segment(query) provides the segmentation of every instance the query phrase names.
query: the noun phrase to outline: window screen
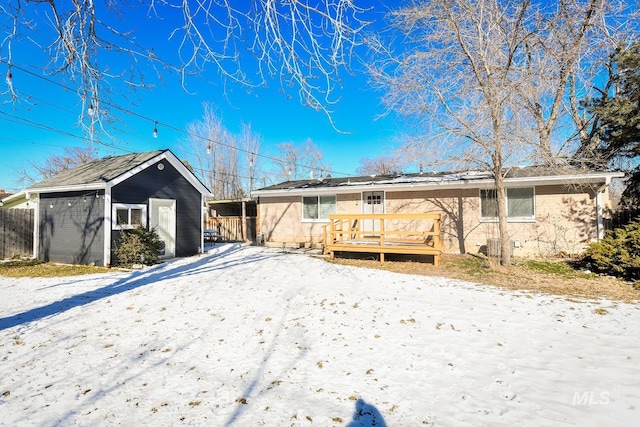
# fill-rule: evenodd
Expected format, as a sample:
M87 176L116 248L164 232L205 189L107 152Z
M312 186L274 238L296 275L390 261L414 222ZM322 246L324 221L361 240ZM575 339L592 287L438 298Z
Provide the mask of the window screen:
M498 214L498 210L497 199L495 190L481 190L481 218L497 218Z
M303 197L303 219L318 219L318 199L315 195L314 197Z
M328 216L336 212L336 197L332 195L330 196L317 196L303 197L303 219L306 220L328 219Z
M128 225L129 223L129 219L128 215L129 213L129 209L124 208L118 208L116 211L116 224L119 225Z
M528 188L510 188L506 190L507 214L508 219L531 219L535 218L535 212L534 189L530 187ZM481 219L497 219L498 215L498 205L497 201L496 190L480 190Z
M131 217L130 224L133 225L138 225L142 224L142 209L138 209L132 208L131 211Z
M507 190L508 212L508 218L534 218L534 199L533 188L513 188Z
M320 204L319 209L319 219L328 219L330 214L334 214L336 211L336 196L320 196L319 199Z

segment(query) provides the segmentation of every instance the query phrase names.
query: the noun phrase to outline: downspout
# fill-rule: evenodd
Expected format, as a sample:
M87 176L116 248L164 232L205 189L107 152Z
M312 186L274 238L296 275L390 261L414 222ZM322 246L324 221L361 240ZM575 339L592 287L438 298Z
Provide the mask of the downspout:
M34 225L33 242L33 258L38 260L39 254L39 250L40 228L39 226L40 222L40 213L39 209L40 203L40 194L37 192L37 196L34 209L34 222L33 227ZM29 192L25 192L27 203L29 203L31 194Z
M105 188L104 197L104 247L103 262L105 267L111 267L111 240L112 220L111 197L111 186L107 185Z
M607 177L605 183L596 190L596 202L597 224L597 236L598 240L604 238L604 232L603 209L603 195L604 191L608 188L610 184L611 178Z
M205 252L204 241L204 224L206 217L206 210L207 208L205 202L204 194L201 193L201 205L200 203L201 208L200 229L200 248L199 253L203 253Z
M241 206L242 210L241 215L242 213L242 239L246 244L247 240L247 228L246 207L246 203L245 199L241 199Z

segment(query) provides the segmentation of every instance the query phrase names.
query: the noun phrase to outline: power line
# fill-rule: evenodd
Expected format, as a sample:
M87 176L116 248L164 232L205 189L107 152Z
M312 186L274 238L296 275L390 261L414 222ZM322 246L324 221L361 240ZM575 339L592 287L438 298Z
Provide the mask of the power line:
M8 122L22 125L35 127L52 132L58 133L88 142L91 142L86 137L74 134L58 129L30 120L0 111L0 114L2 114L10 117L14 119L0 118L0 120ZM0 140L27 144L65 148L66 146L62 145L37 142L6 138L0 138ZM241 175L237 173L227 172L216 170L216 175L227 177L249 180L253 179L257 180L260 178ZM104 143L99 143L102 145L111 148L117 149L130 154L136 153L134 151L128 150L121 147L108 145ZM200 172L204 178L208 170L190 165L193 170ZM178 151L186 152L186 151L178 148Z
M294 167L307 169L311 171L319 168L308 165L292 162L268 155L258 153L220 141L213 140L177 127L168 123L156 120L107 101L99 99L101 105L105 105L118 110L126 114L148 121L154 125L154 130L157 130L157 126L160 125L166 128L191 137L205 141L209 143L225 147L268 160L277 164L288 164ZM77 93L75 89L28 70L16 64L10 64L5 60L0 58L0 61L13 69L21 71L34 77L69 91ZM323 170L334 175L352 176L352 174L337 171L328 169ZM93 141L83 137L85 141L97 143L115 149L119 149L115 146L107 144L100 141ZM65 132L42 124L37 124L51 129L60 133ZM43 101L49 105L53 105L48 102ZM13 117L21 119L18 115ZM77 134L72 136L78 138ZM123 149L122 151L129 151Z
M105 147L133 154L135 152L118 146L105 143L98 140L91 140L84 136L75 134L38 122L15 115L10 114L0 110L0 114L10 117L9 118L11 119L3 118L1 120L26 126L37 128L81 140L87 143L95 143ZM52 144L46 144L31 142L33 144L57 146Z

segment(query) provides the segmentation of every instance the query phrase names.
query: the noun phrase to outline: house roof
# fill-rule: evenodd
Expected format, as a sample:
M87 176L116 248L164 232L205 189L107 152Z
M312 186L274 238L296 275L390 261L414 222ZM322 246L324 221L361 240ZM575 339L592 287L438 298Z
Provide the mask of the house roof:
M351 193L360 191L389 190L400 191L465 188L491 188L495 185L492 173L485 171L461 171L457 172L441 172L383 175L362 176L339 178L325 178L305 180L288 181L252 191L252 196L271 196L282 195ZM521 186L567 184L583 183L588 184L601 184L609 181L613 178L620 178L624 176L622 172L598 171L568 167L554 168L543 166L512 167L505 171L505 184L512 187Z
M64 171L52 177L35 184L27 188L27 190L46 189L57 187L68 187L80 185L104 185L131 170L154 158L168 150L157 150L155 151L129 154L120 156L110 156L92 160L76 167Z
M203 195L209 195L210 191L205 186L170 150L166 149L118 156L111 156L93 160L68 170L62 172L50 178L33 185L22 191L3 200L8 201L25 197L29 199L29 194L92 190L101 189L113 186L125 180L161 160L165 160L175 168Z

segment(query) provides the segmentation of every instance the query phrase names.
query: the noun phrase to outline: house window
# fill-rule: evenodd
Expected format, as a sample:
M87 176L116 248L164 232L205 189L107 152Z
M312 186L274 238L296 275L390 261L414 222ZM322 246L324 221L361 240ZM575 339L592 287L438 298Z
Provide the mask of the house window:
M113 229L132 229L139 225L146 225L146 205L142 204L113 204Z
M336 198L334 194L330 196L313 196L303 197L303 220L311 221L316 220L328 220L328 215L336 212Z
M506 188L507 217L510 221L530 221L535 219L534 188ZM496 190L480 190L481 220L495 221L498 217L498 212Z

